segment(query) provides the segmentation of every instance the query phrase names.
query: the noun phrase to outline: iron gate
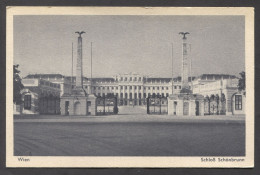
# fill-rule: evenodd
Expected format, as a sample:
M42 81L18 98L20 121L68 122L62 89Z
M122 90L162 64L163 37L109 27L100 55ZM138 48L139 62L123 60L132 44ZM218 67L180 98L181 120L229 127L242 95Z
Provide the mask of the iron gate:
M97 115L111 115L118 114L117 97L116 97L112 95L108 95L106 96L100 97L100 96L96 98L97 102Z
M148 97L147 100L147 114L168 114L168 101L166 97L163 97L159 95L159 96Z

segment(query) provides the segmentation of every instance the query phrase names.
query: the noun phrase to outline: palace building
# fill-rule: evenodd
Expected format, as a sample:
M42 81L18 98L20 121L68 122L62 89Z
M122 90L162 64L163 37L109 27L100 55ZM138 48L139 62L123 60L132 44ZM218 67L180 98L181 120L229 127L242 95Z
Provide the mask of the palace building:
M179 94L182 88L181 77L169 78L157 78L149 77L135 73L130 73L126 74L116 75L110 78L92 78L92 82L90 78L83 77L83 87L87 94L91 92L97 96L105 96L111 94L117 97L119 107L120 106L130 106L134 105L138 106L146 105L146 98L150 96L156 96L167 97L171 94ZM223 101L225 101L225 108L222 107L224 111L231 114L244 113L244 106L245 96L237 91L238 78L236 76L223 74L204 74L197 77L188 78L189 86L194 94L201 94L205 99L205 103L204 108L205 114L217 114L217 103L218 98ZM65 94L70 94L76 83L76 77L66 76L59 74L30 74L23 79L23 83L27 81L44 81L59 85L59 89L56 93L56 97L60 97ZM210 106L208 106L208 100L211 100ZM47 91L42 91L52 93L52 90Z

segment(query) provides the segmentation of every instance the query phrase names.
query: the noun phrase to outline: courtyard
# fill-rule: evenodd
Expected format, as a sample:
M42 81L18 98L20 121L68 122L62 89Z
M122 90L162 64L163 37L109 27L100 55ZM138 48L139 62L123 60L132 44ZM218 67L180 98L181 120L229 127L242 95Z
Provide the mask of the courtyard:
M71 116L49 115L14 115L14 155L17 156L245 156L245 116L178 116L135 114L103 116Z

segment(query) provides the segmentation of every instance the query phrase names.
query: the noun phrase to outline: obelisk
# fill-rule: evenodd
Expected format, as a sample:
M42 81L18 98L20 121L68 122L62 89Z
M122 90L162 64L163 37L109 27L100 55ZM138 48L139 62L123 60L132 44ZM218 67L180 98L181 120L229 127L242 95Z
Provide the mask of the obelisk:
M189 74L189 66L188 53L187 49L188 50L187 38L186 35L190 33L187 32L180 32L179 34L183 35L182 42L183 40L182 47L182 89L190 89L189 86L188 78Z
M86 96L86 93L83 87L83 77L82 60L82 39L81 35L86 32L82 31L80 32L74 32L79 34L78 39L77 53L77 57L76 74L76 85L74 90L74 94L82 96Z

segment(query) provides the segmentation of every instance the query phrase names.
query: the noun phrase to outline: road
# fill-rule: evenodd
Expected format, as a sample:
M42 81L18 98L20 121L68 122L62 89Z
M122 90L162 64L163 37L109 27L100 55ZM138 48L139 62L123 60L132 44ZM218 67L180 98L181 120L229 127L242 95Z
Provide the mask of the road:
M15 117L14 128L14 152L15 156L24 156L28 155L37 156L245 156L245 126L244 117L235 116L229 117L225 116L191 117L154 116L140 115L126 115L108 116L86 117L45 116L21 117Z

